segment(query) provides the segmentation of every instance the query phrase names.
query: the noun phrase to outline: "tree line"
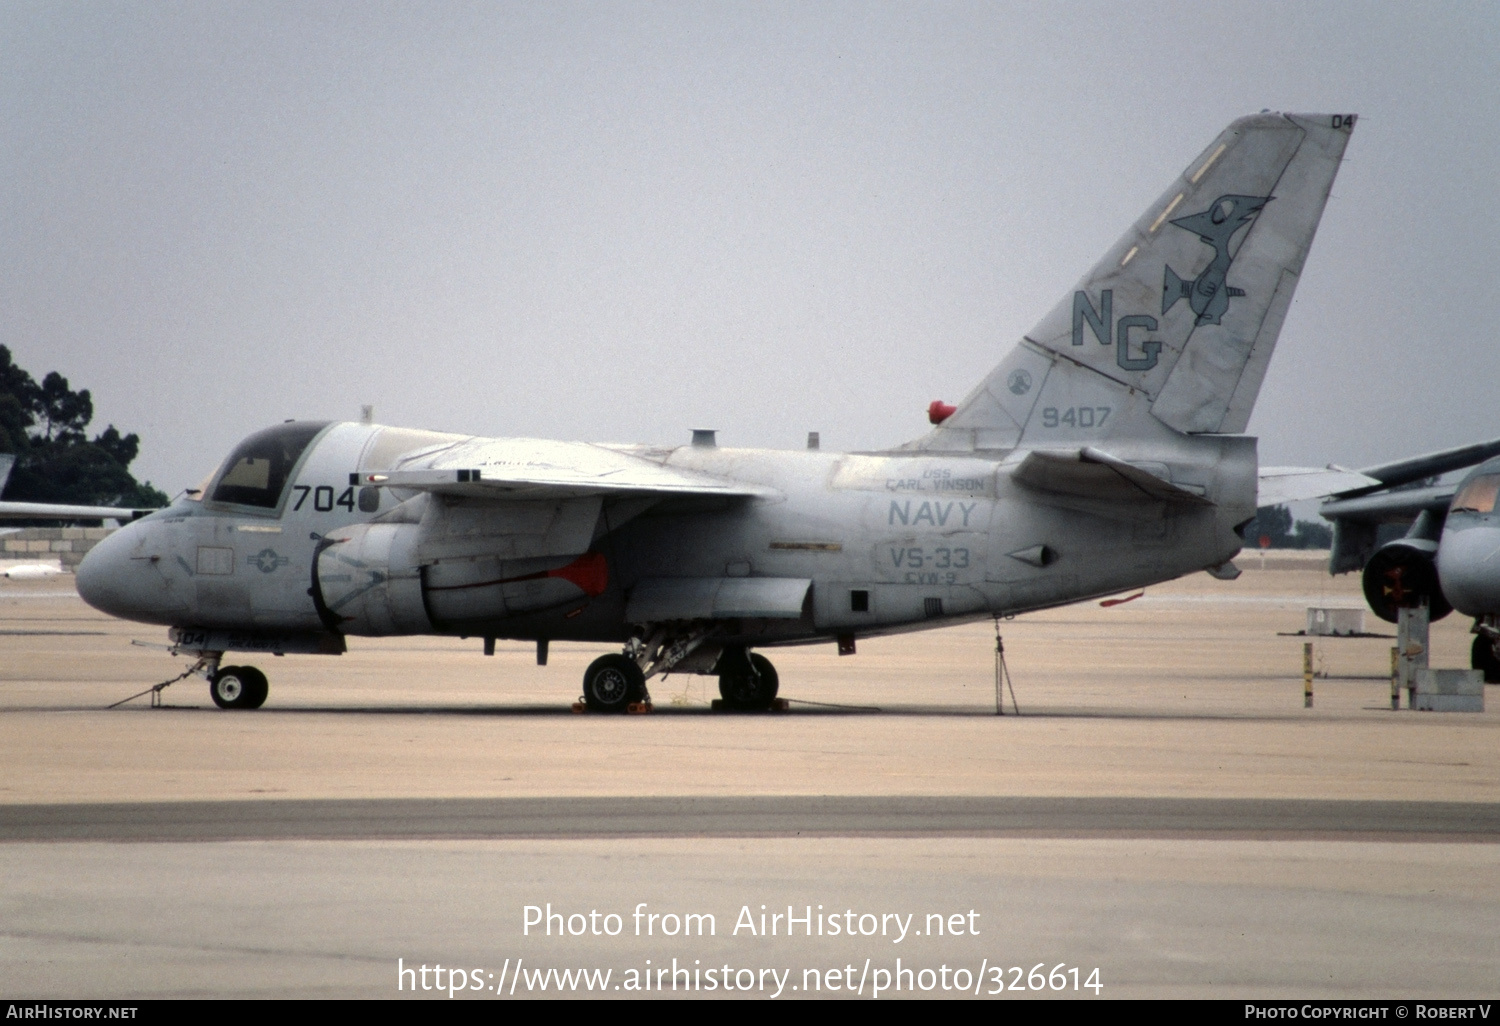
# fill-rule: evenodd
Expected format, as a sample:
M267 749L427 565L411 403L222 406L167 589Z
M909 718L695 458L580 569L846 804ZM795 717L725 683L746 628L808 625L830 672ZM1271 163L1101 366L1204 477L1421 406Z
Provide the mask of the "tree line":
M16 365L8 348L0 344L0 454L11 453L17 457L3 494L7 500L144 508L166 506L169 497L148 482L138 483L127 469L139 453L140 438L134 433L122 435L112 423L90 439L85 431L94 417L91 393L86 389L72 391L68 379L53 370L38 383L27 371Z

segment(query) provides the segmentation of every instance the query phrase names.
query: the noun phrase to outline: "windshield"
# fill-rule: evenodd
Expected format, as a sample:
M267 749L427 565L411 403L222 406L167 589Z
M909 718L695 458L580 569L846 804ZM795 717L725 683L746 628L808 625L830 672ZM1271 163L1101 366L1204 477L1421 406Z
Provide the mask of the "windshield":
M1454 496L1449 512L1460 512L1491 513L1494 509L1498 492L1500 492L1500 474L1486 474L1473 478Z
M287 422L250 436L229 457L212 495L213 501L273 509L277 507L292 470L310 441L326 426L325 422Z

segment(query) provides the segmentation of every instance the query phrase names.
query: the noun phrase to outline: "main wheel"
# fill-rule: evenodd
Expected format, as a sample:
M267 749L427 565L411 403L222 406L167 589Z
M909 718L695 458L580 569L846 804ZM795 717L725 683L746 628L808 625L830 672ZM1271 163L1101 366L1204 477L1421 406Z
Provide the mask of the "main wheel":
M1496 655L1493 644L1489 638L1481 634L1475 637L1471 650L1471 668L1483 671L1485 683L1495 683L1500 682L1500 659Z
M220 668L210 682L210 693L215 704L224 709L258 709L268 697L268 682L264 674L255 667L228 666Z
M720 693L726 705L733 710L756 711L769 709L777 695L779 687L779 679L774 667L767 658L757 653L750 653L747 661L731 660L719 679Z
M631 702L640 701L645 691L644 674L635 661L621 654L609 654L596 659L585 672L583 683L583 698L588 709L595 712L624 713Z

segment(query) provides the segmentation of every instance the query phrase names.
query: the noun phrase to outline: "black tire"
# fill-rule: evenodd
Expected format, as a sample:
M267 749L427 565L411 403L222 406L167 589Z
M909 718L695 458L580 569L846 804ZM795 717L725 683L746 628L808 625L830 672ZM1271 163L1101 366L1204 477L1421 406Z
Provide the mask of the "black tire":
M1492 642L1485 635L1481 634L1475 637L1471 650L1471 668L1482 671L1486 683L1500 683L1500 658L1497 658Z
M632 702L640 701L645 694L645 681L643 672L635 661L621 654L609 654L596 659L586 670L583 681L583 694L585 705L590 711L605 713L624 713Z
M268 696L269 688L268 681L264 673L257 668L249 666L239 668L243 674L244 688L244 698L239 708L248 709L258 709L264 704Z
M774 667L767 658L757 653L750 653L748 657L748 668L743 661L735 660L730 662L726 672L720 674L719 681L720 693L727 708L741 711L761 711L770 709L779 691L779 678Z

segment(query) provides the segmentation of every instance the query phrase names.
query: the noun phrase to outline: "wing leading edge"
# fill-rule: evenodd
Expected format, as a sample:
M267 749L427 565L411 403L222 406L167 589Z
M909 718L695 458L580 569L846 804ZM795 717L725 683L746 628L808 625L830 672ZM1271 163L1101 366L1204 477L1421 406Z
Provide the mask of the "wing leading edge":
M645 458L588 443L525 439L476 439L441 452L428 465L360 475L358 483L470 498L553 499L605 494L684 495L747 497L774 494L771 490L709 474L667 466Z

